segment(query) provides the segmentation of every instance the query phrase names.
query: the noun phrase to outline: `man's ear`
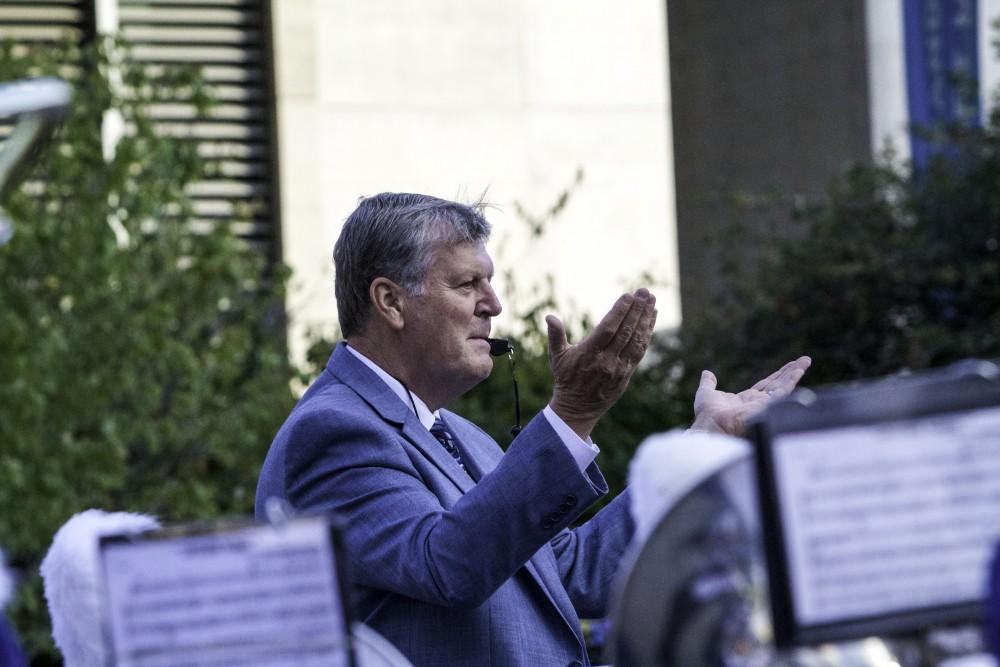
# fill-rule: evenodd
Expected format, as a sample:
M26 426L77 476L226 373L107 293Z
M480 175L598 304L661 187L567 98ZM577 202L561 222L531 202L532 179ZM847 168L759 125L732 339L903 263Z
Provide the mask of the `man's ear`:
M371 283L369 289L369 297L377 317L381 318L389 327L395 330L403 329L404 321L404 308L407 292L399 285L386 277L377 277Z

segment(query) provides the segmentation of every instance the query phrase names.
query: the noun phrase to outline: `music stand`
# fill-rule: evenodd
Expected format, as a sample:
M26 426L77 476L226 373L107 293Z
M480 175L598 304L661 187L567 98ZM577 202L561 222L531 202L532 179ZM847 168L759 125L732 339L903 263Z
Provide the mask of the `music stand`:
M112 664L118 667L163 667L180 664L203 667L241 664L270 667L293 664L305 667L354 667L345 558L338 529L325 517L297 518L279 525L228 523L176 528L133 536L107 536L100 540L100 554L107 605L105 641Z
M1000 533L1000 371L994 363L969 360L946 369L871 382L853 388L836 387L814 392L802 390L768 408L752 428L757 454L757 471L775 642L781 646L917 633L941 625L979 622L990 552Z

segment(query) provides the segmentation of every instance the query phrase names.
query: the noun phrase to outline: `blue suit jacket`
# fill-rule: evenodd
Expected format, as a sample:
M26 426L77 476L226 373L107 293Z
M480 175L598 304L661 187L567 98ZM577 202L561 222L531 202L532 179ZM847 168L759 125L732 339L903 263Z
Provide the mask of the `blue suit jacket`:
M595 464L582 473L543 415L533 418L505 453L484 431L452 412L441 413L456 439L470 473L465 473L395 393L341 344L335 350L324 372L307 391L277 435L266 458L257 489L257 516L268 497L286 498L299 512L336 512L346 521L345 539L358 592L357 607L360 619L394 643L417 666L541 666L588 665L578 615L603 616L614 574L633 529L624 493L580 529L565 528L608 489Z
M16 636L2 615L0 615L0 664L4 667L25 667L27 663L18 643Z

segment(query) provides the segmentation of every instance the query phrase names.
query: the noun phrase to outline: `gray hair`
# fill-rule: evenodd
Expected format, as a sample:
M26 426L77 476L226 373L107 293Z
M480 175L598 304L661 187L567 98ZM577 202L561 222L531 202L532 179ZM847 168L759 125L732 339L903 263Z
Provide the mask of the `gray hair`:
M376 277L385 277L400 285L411 294L420 294L423 281L439 247L487 241L491 229L482 212L486 205L481 201L469 205L419 194L399 193L382 193L362 200L347 220L334 247L335 291L342 336L347 337L360 333L367 320L369 309L369 287Z

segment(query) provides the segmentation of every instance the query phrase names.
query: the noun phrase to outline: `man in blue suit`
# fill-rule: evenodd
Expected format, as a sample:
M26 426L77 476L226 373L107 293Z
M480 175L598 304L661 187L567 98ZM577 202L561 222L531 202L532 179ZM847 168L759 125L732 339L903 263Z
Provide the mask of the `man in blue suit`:
M560 666L589 664L578 618L604 616L614 572L633 530L624 493L586 524L570 531L569 525L609 488L594 461L598 451L589 436L595 424L623 393L650 340L656 317L655 297L645 289L621 296L593 331L578 344L570 346L559 318L548 316L550 364L555 385L551 402L514 440L506 453L482 430L444 407L487 377L493 367L487 336L502 307L490 283L494 270L484 245L491 229L478 208L421 195L385 193L363 200L346 222L334 251L338 312L345 341L336 347L324 372L304 395L277 435L264 464L257 490L257 516L271 497L286 499L298 512L335 512L343 518L360 619L394 643L417 666ZM703 380L700 424L714 429L774 394L788 393L805 369L800 359L755 386L753 399L714 391L714 377Z

